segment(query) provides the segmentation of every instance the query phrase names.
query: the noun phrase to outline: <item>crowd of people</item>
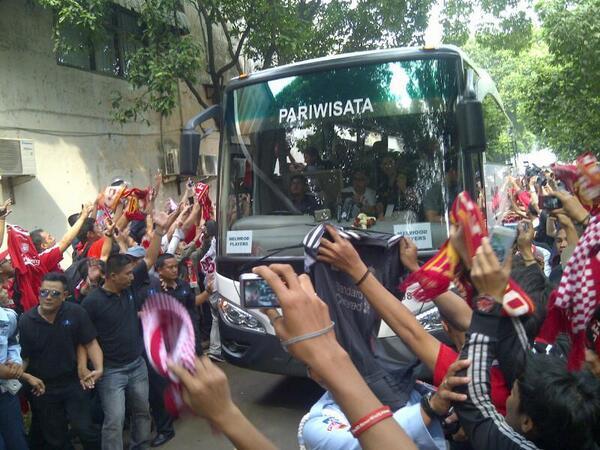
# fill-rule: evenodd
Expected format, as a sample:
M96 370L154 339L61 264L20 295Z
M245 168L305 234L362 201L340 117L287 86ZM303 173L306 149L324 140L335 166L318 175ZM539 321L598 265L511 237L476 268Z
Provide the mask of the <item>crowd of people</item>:
M7 201L0 210L0 241L7 235L7 249L0 256L1 299L0 322L0 449L70 449L74 440L86 449L124 449L124 435L130 448L158 447L174 437L173 417L167 410L163 396L169 382L149 367L138 312L147 298L157 293L166 294L182 303L193 322L196 355L204 354L218 362L222 362L218 328L211 305L215 272L216 226L206 184L189 182L179 204L170 198L165 207L155 205L161 186L161 177L157 176L155 186L147 189L130 189L123 180L117 179L99 195L95 202L83 206L81 212L69 217L70 228L59 242L44 229L29 231L4 223L11 210L11 202ZM70 247L73 255L72 264L63 271L59 264ZM29 430L25 433L23 415L28 416Z
M321 224L312 233L308 274L298 275L290 265L256 266L251 270L265 280L277 296L281 309L263 309L284 349L307 366L309 376L326 390L300 423L298 434L301 449L511 449L580 450L600 447L600 167L592 155L584 155L572 166L528 174L524 181L512 178L493 202L510 204L497 219L517 229L513 250L501 259L488 240L483 212L465 191L457 195L450 213L450 237L433 258L421 265L416 246L409 238L393 237L378 245L389 259L387 273L374 266L379 257L356 232ZM155 204L161 183L158 176L154 187L133 190L119 179L69 220L71 227L60 241L41 229L30 231L4 223L12 208L9 200L0 209L0 237L7 236L7 250L0 255L0 449L69 449L75 439L86 449L148 448L162 445L174 436L172 405L167 401L174 385L189 408L230 439L236 449L266 450L277 447L234 405L225 373L214 363L222 361L215 313L214 276L217 227L205 184L189 182L179 203L169 200L164 208ZM156 294L168 296L179 304L193 325L195 365L152 353L139 313ZM375 337L382 319L415 355L415 363L396 367L378 355ZM448 338L440 340L428 332L398 298L398 292L423 302L435 302ZM431 372L431 385L415 379L418 363ZM73 248L73 264L63 272L59 265L67 248ZM165 374L155 371L156 360L165 360ZM357 171L354 191L366 182ZM30 417L26 435L23 415ZM390 181L399 179L390 169ZM402 274L390 281L389 273Z

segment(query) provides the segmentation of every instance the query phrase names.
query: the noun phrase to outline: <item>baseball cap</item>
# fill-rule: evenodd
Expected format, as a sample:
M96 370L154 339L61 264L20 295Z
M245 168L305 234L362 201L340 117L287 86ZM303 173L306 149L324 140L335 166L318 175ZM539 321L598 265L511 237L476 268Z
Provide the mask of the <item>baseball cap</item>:
M146 250L141 246L134 246L127 249L126 255L134 258L139 259L144 258L146 255Z

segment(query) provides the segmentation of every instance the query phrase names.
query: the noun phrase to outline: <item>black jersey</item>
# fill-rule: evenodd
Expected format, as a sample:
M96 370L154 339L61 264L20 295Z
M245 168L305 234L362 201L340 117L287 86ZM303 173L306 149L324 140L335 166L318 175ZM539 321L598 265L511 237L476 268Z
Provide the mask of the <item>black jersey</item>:
M309 232L303 241L305 252L305 271L311 276L316 291L320 298L328 304L331 317L335 324L335 332L338 340L380 401L394 409L404 406L414 385L413 371L418 361L391 363L378 356L379 348L376 340L381 320L376 311L371 307L366 298L348 275L327 264L316 261L321 238L326 232L324 225L319 225ZM401 237L368 232L338 230L341 236L351 241L361 257L377 279L391 292L398 295L397 288L401 271L401 266L398 255L398 243Z

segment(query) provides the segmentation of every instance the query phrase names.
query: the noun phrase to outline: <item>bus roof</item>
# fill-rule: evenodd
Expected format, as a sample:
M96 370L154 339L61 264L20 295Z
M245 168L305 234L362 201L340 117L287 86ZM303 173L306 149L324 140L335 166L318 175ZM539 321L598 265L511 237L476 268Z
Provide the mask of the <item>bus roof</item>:
M271 68L233 78L227 86L226 90L236 89L245 85L290 76L351 65L384 62L396 60L438 56L457 56L464 60L481 76L486 72L476 68L462 50L452 45L443 45L435 48L409 47L372 50L334 55L317 58Z

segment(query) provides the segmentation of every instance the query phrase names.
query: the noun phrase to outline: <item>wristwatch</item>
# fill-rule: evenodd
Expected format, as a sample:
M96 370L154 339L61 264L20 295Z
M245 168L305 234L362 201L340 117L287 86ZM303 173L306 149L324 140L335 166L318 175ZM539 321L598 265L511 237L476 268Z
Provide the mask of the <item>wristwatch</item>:
M439 414L431 407L430 402L431 398L436 394L433 392L429 392L421 397L420 405L423 410L431 419L435 418L442 421L447 417L447 413Z

